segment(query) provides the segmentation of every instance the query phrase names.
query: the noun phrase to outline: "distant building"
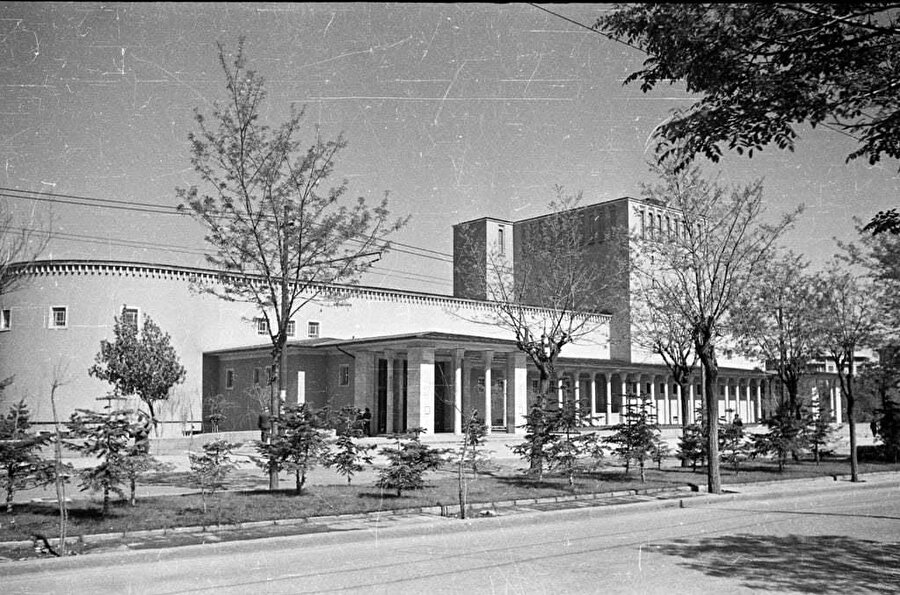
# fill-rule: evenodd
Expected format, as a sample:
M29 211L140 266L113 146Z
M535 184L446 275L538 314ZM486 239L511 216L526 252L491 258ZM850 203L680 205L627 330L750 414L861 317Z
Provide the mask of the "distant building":
M18 271L30 281L21 290L0 298L0 378L15 377L4 397L7 401L25 397L39 422L51 420L49 393L54 376L67 382L57 393L60 416L65 419L76 408L100 408L110 386L87 375L102 340L112 338L113 317L122 313L138 321L146 313L169 335L187 370L186 380L159 410L168 434L211 430L214 414L220 431L255 429L259 409L268 402L271 347L265 322L251 304L228 302L191 290L196 281L216 282L215 270L131 262L58 260L24 265ZM356 286L332 286L326 290L343 297L343 306L308 305L297 314L287 348L287 402L338 408L345 405L371 409L373 432L388 433L420 425L430 433L459 432L461 411L478 410L496 432L520 432L528 402L538 389L538 375L506 331L485 322L493 305L474 289L485 268L478 264L454 269L454 296ZM641 394L654 401L661 424L679 424L680 398L692 399L691 411L698 409L701 389L698 371L687 395L680 395L661 359L636 347L631 339L629 280L625 278L598 294L590 335L565 347L557 364L559 400L575 400L596 426L617 423L627 395ZM677 233L678 221L662 207L631 197L580 207L590 264L614 271L620 258L630 258L626 233ZM720 414L727 419L737 412L749 424L760 419L768 393L768 376L755 363L725 354L720 361ZM454 226L454 254L459 259L463 236L483 242L468 254L499 247L513 261L527 258L529 229L542 222L539 217L518 222L484 218ZM834 406L834 386L828 386L830 405Z

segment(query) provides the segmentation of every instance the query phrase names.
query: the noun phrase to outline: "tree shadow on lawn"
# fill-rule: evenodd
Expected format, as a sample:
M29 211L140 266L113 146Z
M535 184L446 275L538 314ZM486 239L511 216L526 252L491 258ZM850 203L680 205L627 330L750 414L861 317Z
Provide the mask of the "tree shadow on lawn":
M741 582L745 588L772 592L793 591L812 593L896 593L900 558L900 543L889 543L838 536L802 536L798 535L778 536L741 534L706 538L698 541L680 540L658 546L657 553L684 558L681 566L719 578L730 578Z

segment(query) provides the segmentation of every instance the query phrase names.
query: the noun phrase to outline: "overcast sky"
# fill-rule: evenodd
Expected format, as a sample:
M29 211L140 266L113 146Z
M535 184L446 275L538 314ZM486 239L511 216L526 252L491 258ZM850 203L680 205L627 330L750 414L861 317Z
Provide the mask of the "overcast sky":
M376 200L390 191L392 212L413 217L396 239L405 244L378 263L364 283L448 294L452 289L452 224L485 215L516 220L545 213L555 184L584 194L584 204L640 193L640 184L653 181L646 166L648 136L673 108L691 103L679 84L646 95L622 82L644 59L639 52L526 4L184 4L2 3L0 17L0 187L57 195L51 202L6 197L22 226L53 216L53 258L106 258L201 265L202 229L186 217L102 207L60 195L174 206L176 187L198 183L189 163L187 136L195 107L208 114L213 101L224 99L223 78L217 60L216 41L234 49L238 36L246 35L249 64L266 78L269 97L263 113L273 124L282 121L290 104L305 105L310 132L317 124L327 137L343 132L350 144L338 162L336 175L349 181L351 194ZM752 159L730 154L709 172L732 184L763 177L771 217L802 202L808 209L786 242L820 266L836 250L833 238L854 239L852 215L866 218L898 203L898 162L889 160L875 167L843 161L855 142L835 132L803 130L795 154L770 148ZM588 26L606 6L551 4L547 8Z

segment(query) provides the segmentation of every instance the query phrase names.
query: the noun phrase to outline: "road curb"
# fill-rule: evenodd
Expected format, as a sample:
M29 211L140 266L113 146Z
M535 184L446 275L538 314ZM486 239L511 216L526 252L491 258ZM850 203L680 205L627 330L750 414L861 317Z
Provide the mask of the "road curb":
M635 509L685 507L687 502L703 505L763 497L778 499L820 489L816 484L826 484L845 489L851 489L866 484L866 480L899 477L900 472L876 472L861 475L861 482L851 484L849 475L838 475L787 480L724 485L721 494L706 494L706 486L690 485L547 497L473 503L468 508L471 519L476 519L485 511L492 511L495 515L538 516L550 512L572 510L568 506L548 511L527 508L534 505L563 504L575 502L612 501L602 507ZM340 515L328 515L209 525L198 525L169 528L69 536L66 541L71 547L86 543L94 544L122 540L190 534L210 534L247 529L282 526L309 525L319 526L356 521L377 521L383 518L422 515L437 519L455 517L459 514L459 504L395 509ZM35 547L32 540L0 542L0 548L16 551ZM326 529L324 533L357 531L362 529ZM780 486L788 489L765 492L761 488ZM694 494L686 498L677 498L678 493ZM59 539L48 539L50 544L56 546ZM632 500L616 501L623 498L636 498ZM674 496L660 499L662 494ZM639 499L645 497L653 498L649 500ZM804 485L806 489L796 489Z

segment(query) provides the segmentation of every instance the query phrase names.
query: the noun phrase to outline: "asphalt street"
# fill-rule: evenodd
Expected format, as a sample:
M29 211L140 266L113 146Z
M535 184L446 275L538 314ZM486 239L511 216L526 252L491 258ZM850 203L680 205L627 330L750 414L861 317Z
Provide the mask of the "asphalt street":
M900 479L892 475L871 479L862 484L813 482L807 485L746 487L741 494L692 498L677 506L639 505L617 508L600 507L519 514L463 521L440 518L361 530L145 551L117 552L67 559L29 561L0 567L3 593L307 593L332 592L399 593L896 593L900 578Z

